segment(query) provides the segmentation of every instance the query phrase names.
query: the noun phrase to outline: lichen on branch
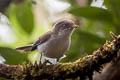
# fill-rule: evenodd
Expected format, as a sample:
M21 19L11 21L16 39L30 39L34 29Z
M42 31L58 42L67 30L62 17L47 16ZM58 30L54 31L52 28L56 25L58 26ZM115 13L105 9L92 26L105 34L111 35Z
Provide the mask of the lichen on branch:
M114 39L114 40L110 42L111 41L106 41L106 43L101 47L95 51L94 51L92 55L88 55L84 57L79 58L79 59L74 62L65 63L53 64L49 65L43 64L38 64L40 65L34 64L34 65L30 63L22 65L12 65L4 64L0 64L0 77L9 78L7 79L22 80L37 80L48 79L52 80L57 79L57 80L66 79L77 79L75 78L82 80L86 79L88 76L89 80L92 80L92 76L94 71L95 71L99 72L102 67L101 67L102 65L111 61L115 58L116 58L120 48L120 35L116 36L115 34L111 33L111 35Z

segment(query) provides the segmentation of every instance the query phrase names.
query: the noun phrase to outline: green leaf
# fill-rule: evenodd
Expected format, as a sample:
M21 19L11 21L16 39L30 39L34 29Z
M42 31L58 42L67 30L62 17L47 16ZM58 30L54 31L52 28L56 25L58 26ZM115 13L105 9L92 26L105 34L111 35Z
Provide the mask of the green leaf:
M113 18L114 24L115 28L116 27L120 27L120 0L105 0L104 3L104 4L113 15L114 19ZM119 29L120 28L118 28L118 29Z
M90 6L93 0L87 0L87 2Z
M10 8L8 10L8 14L10 21L13 25L15 27L19 27L19 29L22 29L25 33L29 34L33 31L34 25L34 20L32 11L32 7L28 1L27 0L23 3L19 4L11 4Z
M88 42L86 43L92 43L90 42L94 43L103 44L105 41L105 39L98 36L90 33L88 32L80 31L76 31L76 33L75 34L80 36L77 36L79 40L80 38L81 42L86 42L84 43Z
M89 19L95 20L99 20L105 22L112 22L112 14L108 11L105 9L94 7L77 7L79 8L74 8L69 11L71 13L78 17L83 17Z
M104 3L105 5L108 9L109 10L113 13L115 13L117 17L119 17L120 19L120 9L119 11L120 7L120 0L105 0Z
M17 51L13 49L5 47L0 47L0 55L5 58L6 62L4 63L11 64L21 64L28 61L27 54L28 53L24 53L24 54Z

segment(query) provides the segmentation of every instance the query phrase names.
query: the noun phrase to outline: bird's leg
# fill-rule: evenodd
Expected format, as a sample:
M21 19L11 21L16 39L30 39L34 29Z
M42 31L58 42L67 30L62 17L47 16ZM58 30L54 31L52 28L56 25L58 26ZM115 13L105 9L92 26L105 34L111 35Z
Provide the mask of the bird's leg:
M45 59L45 62L43 63L48 64L46 63L52 64L49 60Z
M43 63L41 62L42 58L42 52L40 56L40 60L39 64Z
M56 63L59 63L60 59L61 58L57 58Z
M45 64L50 63L48 64L52 64L49 60L45 59L45 61L43 63ZM42 57L43 55L41 53L40 57L40 61L39 64L42 64Z

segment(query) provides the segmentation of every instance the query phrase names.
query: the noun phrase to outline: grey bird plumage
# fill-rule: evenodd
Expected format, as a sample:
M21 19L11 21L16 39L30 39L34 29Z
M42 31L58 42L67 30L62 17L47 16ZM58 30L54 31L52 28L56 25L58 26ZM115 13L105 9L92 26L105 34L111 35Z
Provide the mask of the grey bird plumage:
M63 20L58 22L54 25L54 26L53 30L49 31L43 35L38 38L38 39L33 45L21 47L16 48L16 50L23 51L32 51L36 49L39 51L42 56L40 57L44 56L50 58L56 58L58 62L59 60L65 53L69 48L71 43L71 37L72 33L74 30L74 28L77 28L77 24L76 26L75 23L71 20Z

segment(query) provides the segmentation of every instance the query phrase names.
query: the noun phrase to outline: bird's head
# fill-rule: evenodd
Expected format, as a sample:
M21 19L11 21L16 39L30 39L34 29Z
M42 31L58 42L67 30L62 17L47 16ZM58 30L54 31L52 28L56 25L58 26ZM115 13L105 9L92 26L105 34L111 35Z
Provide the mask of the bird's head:
M78 25L77 25L71 20L64 19L64 20L57 22L54 26L54 27L53 31L56 33L61 34L59 35L64 35L71 34L74 29L74 28L78 28Z

